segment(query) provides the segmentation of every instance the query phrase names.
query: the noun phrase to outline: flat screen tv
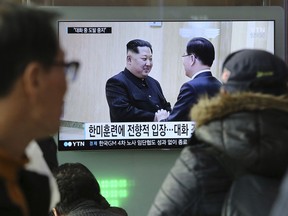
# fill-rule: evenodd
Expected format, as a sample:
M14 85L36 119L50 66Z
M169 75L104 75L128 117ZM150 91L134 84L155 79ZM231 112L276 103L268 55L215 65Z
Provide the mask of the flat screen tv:
M166 149L181 148L187 144L195 128L195 122L191 121L185 122L110 122L109 109L105 93L105 84L109 78L123 70L126 64L126 45L128 41L138 38L149 41L153 48L153 67L150 73L152 77L159 81L166 99L170 102L172 107L176 101L181 85L189 79L185 75L181 57L185 50L186 44L191 38L200 36L209 39L215 47L216 57L212 67L212 73L218 78L220 77L222 62L230 52L245 48L254 48L266 50L284 58L284 20L283 9L279 7L54 7L46 9L59 11L62 15L57 22L57 28L60 42L66 54L67 60L78 60L81 65L77 79L70 86L66 95L64 109L58 136L58 147L59 151L78 150L127 149Z

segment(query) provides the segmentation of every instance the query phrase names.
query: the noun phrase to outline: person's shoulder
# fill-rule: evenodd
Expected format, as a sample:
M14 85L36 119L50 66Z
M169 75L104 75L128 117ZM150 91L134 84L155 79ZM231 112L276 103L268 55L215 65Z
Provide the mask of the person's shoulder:
M44 213L48 214L50 204L51 200L51 193L49 181L49 177L33 171L23 169L23 170L20 171L19 176L21 188L26 197L27 202L30 207L31 212L31 215L44 215ZM37 199L34 198L37 197Z
M40 185L48 184L49 186L49 177L46 175L33 170L21 169L20 172L20 177L23 182L28 184L32 187L39 184Z
M128 216L128 214L125 209L124 209L120 207L112 207L114 206L107 208L106 210L118 216Z
M122 71L114 75L107 80L108 84L110 82L118 81L121 81L126 79L126 77L124 73L124 71Z
M201 85L205 84L210 85L208 84L214 83L223 84L215 77L214 77L211 71L207 71L207 72L200 73L200 74L195 77L195 78L188 81L187 84L194 85Z
M125 77L124 71L121 71L111 77L112 78L116 78Z
M200 78L196 79L192 79L184 83L181 87L182 90L187 89L185 90L192 91L198 91L198 89L204 86L207 86L211 84L212 83L208 81L207 78Z
M209 82L215 84L213 85L218 85L219 87L222 86L222 82L214 76L212 74L212 77L211 77Z
M195 79L191 79L193 80L190 80L182 84L182 88L188 87L192 87L193 85L197 84L197 81Z
M109 208L104 209L102 208L91 207L84 207L84 206L80 208L77 208L71 211L68 215L71 216L83 215L100 216L98 215L105 216L126 216L128 215L126 211L124 209L120 208L117 207L117 209ZM120 209L122 210L119 210Z

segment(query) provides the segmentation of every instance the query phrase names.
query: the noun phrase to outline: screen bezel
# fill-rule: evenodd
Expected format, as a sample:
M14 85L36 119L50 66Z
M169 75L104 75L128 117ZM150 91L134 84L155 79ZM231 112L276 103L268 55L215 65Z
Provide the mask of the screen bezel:
M135 22L140 21L154 22L161 21L185 21L189 20L193 21L197 20L210 21L223 21L227 20L231 21L248 20L262 21L265 20L274 21L275 25L274 46L275 48L274 53L284 59L284 16L283 9L279 7L263 7L259 6L227 7L77 7L71 6L73 7L52 7L54 8L44 7L58 11L61 15L59 20L64 21L99 21L103 22L108 21L131 21ZM96 148L86 148L80 147L65 149L58 146L59 150L99 150ZM159 148L153 148L156 149L164 149L160 146ZM102 149L111 149L109 147ZM138 147L135 149L143 149Z
M161 21L202 20L209 20L213 21L226 20L275 20L275 54L281 58L285 58L285 45L284 19L285 21L283 8L276 6L243 6L239 7L235 6L189 6L185 7L181 6L146 7L138 7L130 6L132 7L112 6L99 6L101 7L93 6L45 6L41 8L48 10L52 10L58 12L60 15L59 20L82 21L94 20L95 21ZM56 22L55 28L57 28L57 24Z

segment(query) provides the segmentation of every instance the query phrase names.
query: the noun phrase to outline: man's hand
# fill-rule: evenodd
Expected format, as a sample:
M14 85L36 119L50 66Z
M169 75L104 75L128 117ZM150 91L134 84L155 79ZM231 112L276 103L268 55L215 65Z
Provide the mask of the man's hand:
M170 112L162 109L160 110L159 110L155 113L154 122L158 122L164 119L168 118L168 117L170 114Z

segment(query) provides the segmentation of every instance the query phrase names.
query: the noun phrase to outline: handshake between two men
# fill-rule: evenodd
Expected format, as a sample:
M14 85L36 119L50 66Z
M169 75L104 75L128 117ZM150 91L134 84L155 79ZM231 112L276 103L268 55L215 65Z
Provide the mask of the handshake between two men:
M169 116L170 114L170 112L166 110L162 109L159 110L155 113L154 122L159 122L163 120L165 121Z

